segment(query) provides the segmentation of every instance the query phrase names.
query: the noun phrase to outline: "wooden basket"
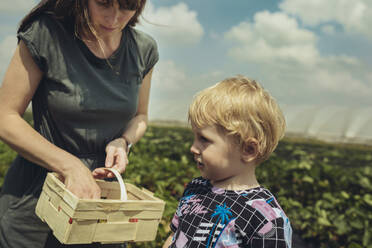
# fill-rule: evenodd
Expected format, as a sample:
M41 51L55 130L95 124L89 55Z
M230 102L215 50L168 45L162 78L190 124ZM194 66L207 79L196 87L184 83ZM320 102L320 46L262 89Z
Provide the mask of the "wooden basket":
M128 183L123 183L120 174L114 171L118 179L118 182L109 182L101 180L96 180L101 190L101 194L104 199L80 199L70 192L54 173L48 173L39 199L35 210L36 214L40 219L48 224L56 238L63 244L87 244L95 242L106 243L118 243L126 241L140 242L145 241L151 241L155 239L159 223L161 219L165 206L165 202L153 196L152 192L145 189L140 189L133 185ZM124 200L127 194L128 199Z

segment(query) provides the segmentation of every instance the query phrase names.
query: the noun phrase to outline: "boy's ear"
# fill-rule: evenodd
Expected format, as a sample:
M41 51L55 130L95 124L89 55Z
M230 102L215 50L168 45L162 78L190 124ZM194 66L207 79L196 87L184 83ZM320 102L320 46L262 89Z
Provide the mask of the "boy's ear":
M244 143L242 149L242 160L247 163L253 162L253 161L257 159L258 155L259 155L258 142L255 138L250 138L245 142Z

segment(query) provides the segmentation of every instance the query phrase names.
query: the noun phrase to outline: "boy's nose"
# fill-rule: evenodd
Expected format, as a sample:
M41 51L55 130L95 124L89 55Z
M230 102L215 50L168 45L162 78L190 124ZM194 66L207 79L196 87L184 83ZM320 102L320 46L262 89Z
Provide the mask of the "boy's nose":
M195 141L190 148L190 152L194 154L200 154L199 148L198 150L195 144Z

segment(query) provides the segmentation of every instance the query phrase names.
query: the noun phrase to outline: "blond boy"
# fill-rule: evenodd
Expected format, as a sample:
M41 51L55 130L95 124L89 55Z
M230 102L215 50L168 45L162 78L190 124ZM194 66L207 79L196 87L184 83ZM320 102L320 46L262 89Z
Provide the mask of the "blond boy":
M256 167L268 158L273 151L284 134L285 128L285 122L282 112L273 98L258 83L243 76L238 76L223 80L215 85L202 91L196 96L189 109L189 119L194 135L194 141L190 149L194 156L197 166L201 173L201 177L193 179L186 188L171 223L172 234L167 240L163 247L214 247L218 248L223 247L237 248L242 247L266 248L270 247L281 248L291 247L291 241L292 231L289 220L271 192L260 185L257 180L255 174Z

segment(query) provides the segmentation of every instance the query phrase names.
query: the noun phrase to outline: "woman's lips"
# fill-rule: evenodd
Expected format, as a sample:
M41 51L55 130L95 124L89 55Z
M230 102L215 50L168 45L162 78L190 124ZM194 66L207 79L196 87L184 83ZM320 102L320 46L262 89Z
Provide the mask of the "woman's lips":
M111 32L117 29L115 28L111 28L103 26L101 26L101 28L109 32Z

